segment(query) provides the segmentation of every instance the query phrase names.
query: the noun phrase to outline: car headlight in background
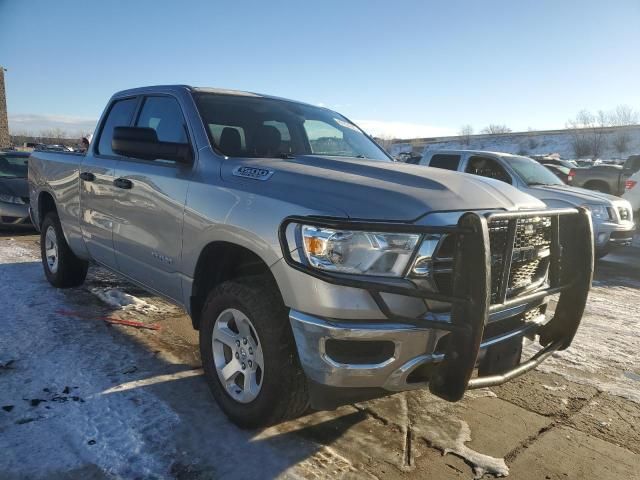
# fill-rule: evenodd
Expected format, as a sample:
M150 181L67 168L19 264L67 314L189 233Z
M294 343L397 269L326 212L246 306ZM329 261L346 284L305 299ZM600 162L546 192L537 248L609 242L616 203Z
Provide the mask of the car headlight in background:
M347 230L339 230L307 225L302 225L301 230L304 253L307 260L312 267L322 270L343 273L397 277L402 277L415 251L421 235L417 234L353 231Z
M603 205L593 205L585 204L583 206L590 210L591 214L594 219L605 220L610 220L610 215L607 206Z
M22 198L5 194L0 194L0 202L10 203L13 204L22 205L26 204Z

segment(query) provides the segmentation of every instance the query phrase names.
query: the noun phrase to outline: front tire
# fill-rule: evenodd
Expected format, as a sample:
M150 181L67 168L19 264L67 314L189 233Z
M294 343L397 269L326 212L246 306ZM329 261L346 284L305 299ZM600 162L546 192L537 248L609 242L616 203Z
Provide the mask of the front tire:
M51 212L46 215L42 224L40 239L42 264L46 278L54 287L61 288L67 288L79 286L83 283L86 277L88 268L88 262L80 259L72 252L65 239L59 219L56 213Z
M274 424L301 415L308 408L308 398L306 378L300 366L292 333L289 324L287 310L270 278L258 277L250 280L224 282L210 293L204 306L200 327L200 347L203 366L208 384L216 401L227 416L237 425L243 428L256 428Z
M611 248L607 246L608 247L597 248L595 251L595 259L598 260L602 259L604 257L610 253L611 253Z

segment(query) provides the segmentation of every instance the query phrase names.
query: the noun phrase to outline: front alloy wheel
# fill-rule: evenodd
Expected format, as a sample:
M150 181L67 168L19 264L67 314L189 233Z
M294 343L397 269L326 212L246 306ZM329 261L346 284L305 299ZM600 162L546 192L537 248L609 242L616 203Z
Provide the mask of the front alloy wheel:
M212 348L216 372L221 383L232 398L241 403L249 403L257 397L261 390L264 370L264 361L261 344L255 329L248 317L237 309L230 308L223 311L218 317L215 323L212 336Z
M201 358L206 380L216 401L227 416L235 423L244 428L264 427L302 414L308 407L307 381L300 365L286 307L272 277L267 274L222 282L209 293L202 312L199 324Z
M52 274L56 274L58 270L58 260L59 256L58 251L58 242L56 232L54 226L50 225L46 230L45 237L45 246L44 244L46 263L49 270Z

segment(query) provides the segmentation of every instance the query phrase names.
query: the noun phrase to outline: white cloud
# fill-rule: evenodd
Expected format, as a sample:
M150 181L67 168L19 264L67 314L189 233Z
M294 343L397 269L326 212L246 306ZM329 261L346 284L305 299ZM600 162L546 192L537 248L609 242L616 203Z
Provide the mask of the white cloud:
M356 124L369 134L375 137L384 138L391 138L404 139L426 137L434 137L456 135L456 130L444 127L437 127L429 125L403 122L371 120L355 120Z
M61 115L41 114L10 114L8 116L10 133L17 134L25 133L38 134L45 130L57 129L61 129L70 137L93 131L98 119L91 118Z

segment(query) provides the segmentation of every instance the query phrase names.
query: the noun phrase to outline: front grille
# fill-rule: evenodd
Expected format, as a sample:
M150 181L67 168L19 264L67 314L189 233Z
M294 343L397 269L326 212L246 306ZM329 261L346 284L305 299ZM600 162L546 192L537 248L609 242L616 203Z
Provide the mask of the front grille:
M628 209L624 207L618 207L618 210L620 218L622 221L626 221L630 220L631 215Z
M508 283L506 290L506 298L513 297L545 280L548 271L551 240L551 219L547 217L535 217L517 220L512 257L506 266L504 257L507 249L508 235L508 221L495 221L489 226L491 245L492 271L491 269L492 283L491 299L493 304L498 302L503 279L502 273L504 268L509 268Z
M506 298L511 298L530 290L546 281L550 258L551 232L551 219L547 217L533 217L535 218L518 219L513 244L513 253L511 258L505 263L505 254L507 250L509 238L509 220L495 220L489 226L491 269L491 303L498 303L503 300L500 298L504 268L509 268L508 283L505 290ZM436 268L433 278L437 288L442 293L452 295L452 275L450 271L440 271ZM442 242L434 258L434 265L440 265L443 261L451 263L454 236L450 236Z

